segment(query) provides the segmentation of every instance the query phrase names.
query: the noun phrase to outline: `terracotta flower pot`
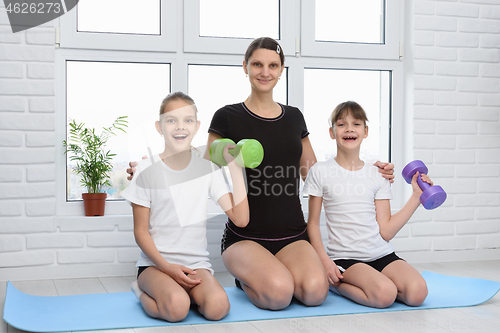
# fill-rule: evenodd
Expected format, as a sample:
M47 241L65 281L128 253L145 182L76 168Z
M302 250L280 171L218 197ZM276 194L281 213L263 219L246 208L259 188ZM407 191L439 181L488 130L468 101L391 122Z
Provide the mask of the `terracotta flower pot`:
M107 196L107 193L83 193L82 196L84 203L85 216L104 216L105 205Z

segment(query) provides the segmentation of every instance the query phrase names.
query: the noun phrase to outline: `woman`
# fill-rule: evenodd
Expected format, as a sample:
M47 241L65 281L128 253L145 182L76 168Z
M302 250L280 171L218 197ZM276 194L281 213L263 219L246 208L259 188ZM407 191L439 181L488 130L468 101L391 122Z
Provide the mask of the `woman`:
M243 103L225 106L215 113L209 129L208 148L215 139L226 137L236 142L246 138L259 140L264 148L264 159L259 167L254 169L247 169L248 197L251 215L249 224L244 228L239 228L228 219L221 246L223 262L228 270L236 279L236 284L245 291L250 300L257 306L264 309L279 310L288 306L293 296L309 307L321 304L326 298L329 286L321 261L309 242L299 196L300 177L305 178L310 167L317 161L309 140L307 128L301 112L297 108L278 104L273 99L273 90L284 70L284 54L279 44L273 39L264 37L254 40L246 51L243 68L249 79L251 87L251 94ZM208 151L204 155L208 159Z

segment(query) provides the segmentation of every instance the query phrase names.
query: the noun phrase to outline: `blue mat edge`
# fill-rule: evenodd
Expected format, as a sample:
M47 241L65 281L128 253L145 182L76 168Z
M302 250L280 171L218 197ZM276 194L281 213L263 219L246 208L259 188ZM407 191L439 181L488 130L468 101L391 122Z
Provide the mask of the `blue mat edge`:
M500 290L500 282L489 280L474 278L459 277L424 271L421 276L432 275L445 276L450 278L467 279L471 281L487 283L493 287L490 291L489 297L476 302L463 305L433 306L425 306L425 302L421 307L412 308L400 303L396 303L391 307L384 309L377 309L361 306L356 311L348 312L326 314L322 313L317 314L311 313L299 315L291 315L286 313L286 309L280 311L272 312L278 314L273 318L240 319L234 320L223 320L215 322L208 321L198 322L194 323L190 321L186 322L170 323L156 319L151 324L138 326L104 327L97 329L111 329L115 328L122 329L128 328L149 327L163 326L188 325L218 323L277 319L284 319L320 316L370 313L416 310L456 307L465 307L474 306L485 303L495 296ZM3 317L6 322L13 327L23 330L37 332L46 332L34 330L30 327L23 327L17 324L10 323L5 317L8 304L8 296L11 290L33 297L51 297L49 296L37 296L26 294L20 291L8 280L6 291ZM68 331L67 329L63 330L51 330L51 332L57 332ZM229 287L225 290L235 290L235 287ZM131 292L115 293L118 294L132 294ZM74 331L89 329L70 329ZM336 295L332 295L336 297L344 298ZM315 309L306 307L303 309ZM66 297L64 296L52 296L55 297Z
M428 271L423 271L421 276L425 276L425 274L434 274L446 276L454 278L454 277L464 279L468 279L478 281L483 281L497 286L496 291L492 292L491 296L485 300L480 302L468 305L450 306L448 307L465 307L476 306L484 303L487 302L493 298L500 290L500 282L496 281L478 278L463 277L459 277L455 276L436 273ZM447 308L445 307L435 307L438 308ZM431 309L433 308L428 308Z

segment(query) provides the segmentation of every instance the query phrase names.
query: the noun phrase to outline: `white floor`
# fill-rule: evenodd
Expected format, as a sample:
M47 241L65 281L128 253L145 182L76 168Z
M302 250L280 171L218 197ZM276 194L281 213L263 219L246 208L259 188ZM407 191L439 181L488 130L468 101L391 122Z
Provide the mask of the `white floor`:
M352 333L361 332L371 333L384 332L404 333L421 332L500 332L500 293L487 302L475 307L438 309L434 310L417 310L396 312L318 317L307 317L292 319L240 322L232 323L150 328L124 329L98 332L129 333L179 332L184 333L233 332L243 333L274 332L346 332ZM95 293L108 293L129 291L134 277L118 277L116 278L102 278L32 281L13 282L17 289L29 294L48 296ZM486 261L423 264L413 265L421 272L426 270L438 273L458 276L471 277L500 281L500 260ZM215 274L223 286L234 286L234 281L228 273ZM6 283L0 281L0 313L3 313ZM0 324L0 332L22 332L10 326L1 319Z

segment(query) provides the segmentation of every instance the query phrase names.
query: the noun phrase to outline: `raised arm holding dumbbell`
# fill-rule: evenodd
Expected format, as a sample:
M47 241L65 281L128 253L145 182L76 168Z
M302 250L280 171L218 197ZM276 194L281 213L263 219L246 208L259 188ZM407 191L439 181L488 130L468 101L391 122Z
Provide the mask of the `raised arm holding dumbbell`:
M445 191L439 186L432 186L428 181L424 181L419 177L417 177L417 182L419 187L423 192L420 197L420 201L424 207L429 210L434 209L440 206L446 200L447 196ZM408 184L413 183L413 179L417 173L426 174L428 170L424 163L419 160L415 160L415 161L408 163L402 172L403 177Z
M233 146L229 149L229 153L235 158L236 162L240 167L255 168L261 164L264 154L262 145L257 140L251 139L245 139L241 140L235 145L234 141L230 139L217 139L212 142L209 149L209 154L211 161L220 166L228 165L223 155L224 149L227 145Z
M381 214L377 209L377 220L380 226L380 232L383 238L388 241L392 239L407 222L421 203L428 210L434 209L440 206L445 201L447 196L445 191L440 186L434 185L430 178L426 174L428 170L424 163L420 160L416 160L408 163L401 173L407 183L412 185L413 190L412 195L403 208L393 215L390 215L390 209L380 209Z
M427 184L426 188L440 187L438 186L433 186L433 183L427 175L417 171L407 180L412 186L413 191L411 196L403 207L395 214L391 214L390 206L388 200L381 201L381 200L376 201L377 213L376 218L380 228L380 233L383 239L390 241L401 229L408 221L421 203L421 198L423 195L423 190L420 188L425 186L419 184Z

